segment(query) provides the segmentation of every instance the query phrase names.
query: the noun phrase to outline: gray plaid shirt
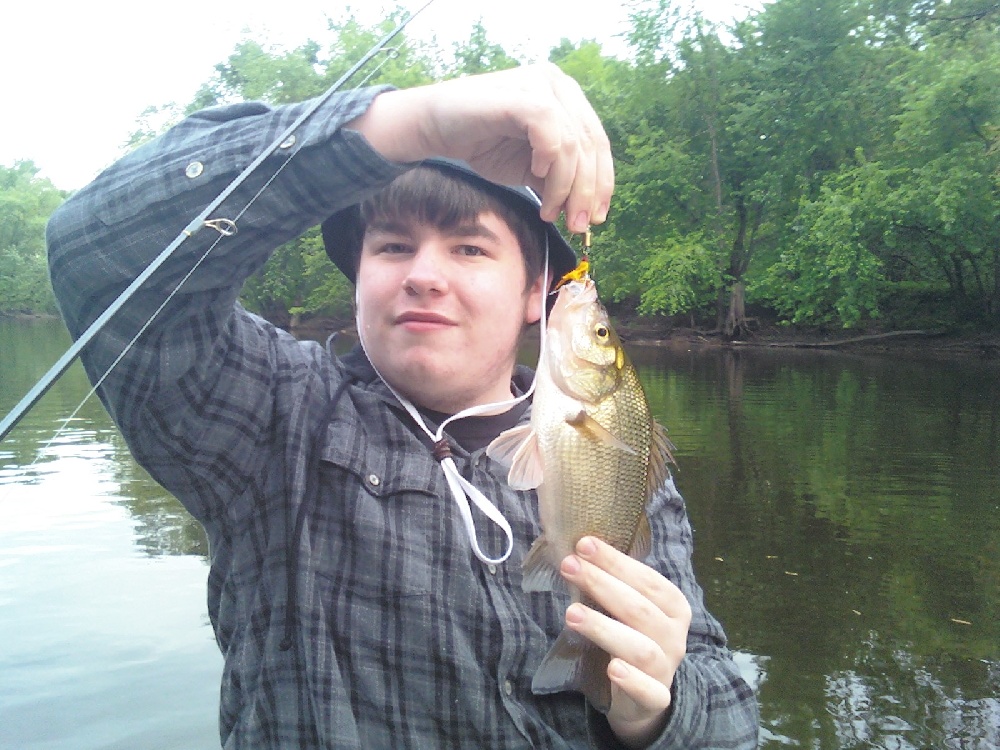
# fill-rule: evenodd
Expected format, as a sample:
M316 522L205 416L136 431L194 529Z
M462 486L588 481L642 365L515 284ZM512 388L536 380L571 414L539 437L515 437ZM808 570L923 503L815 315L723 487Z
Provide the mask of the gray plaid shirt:
M316 343L301 342L241 308L236 299L242 284L279 245L384 185L402 170L373 152L360 135L339 127L365 110L377 88L336 94L216 214L237 221L238 234L223 239L109 375L99 392L138 461L204 525L210 540L209 613L225 661L220 706L220 737L225 748L385 748L406 747L557 748L616 745L605 720L574 693L534 696L530 678L562 625L567 600L555 594L522 592L519 564L539 530L533 495L508 489L504 471L483 453L452 446L459 469L500 507L513 527L515 549L506 564L488 567L474 558L461 521L427 441L359 354L339 359ZM48 227L52 281L67 325L75 337L304 107L249 103L202 111L117 163L60 207ZM650 507L654 546L649 562L682 588L694 609L687 654L676 675L671 719L656 748L753 747L757 737L757 703L731 660L720 624L707 612L691 566L691 531L681 497L668 482ZM88 348L82 358L92 380L100 376L218 235L208 227L194 234ZM506 539L482 518L479 541L487 552L501 552ZM245 213L239 213L290 154L294 157Z

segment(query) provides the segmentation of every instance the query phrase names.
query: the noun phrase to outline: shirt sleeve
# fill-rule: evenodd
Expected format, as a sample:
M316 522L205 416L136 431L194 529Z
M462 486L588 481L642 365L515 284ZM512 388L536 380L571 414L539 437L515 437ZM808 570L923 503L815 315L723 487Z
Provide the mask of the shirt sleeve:
M755 695L740 673L727 646L726 636L721 625L706 609L702 590L695 578L692 562L693 543L691 527L683 499L670 479L654 497L648 509L654 546L648 563L679 587L691 604L692 618L688 634L686 654L674 676L669 719L663 732L649 747L654 750L691 750L715 748L749 749L758 747L759 709ZM616 750L624 747L613 734L604 715L588 707L588 722L593 746L605 750Z
M236 300L244 281L263 265L275 248L342 208L368 196L406 168L384 160L360 134L342 127L364 112L381 89L368 88L333 95L237 188L210 217L234 221L237 232L227 237L209 226L195 227L192 222L266 147L280 136L312 102L276 107L247 103L209 109L190 116L162 136L127 155L63 204L47 225L50 275L60 310L72 336L77 339L150 263L187 228L190 235L84 349L80 359L139 462L161 483L181 499L196 518L206 522L221 504L240 493L260 465L262 446L273 430L280 387L316 364L319 347L299 346L290 336L243 310Z

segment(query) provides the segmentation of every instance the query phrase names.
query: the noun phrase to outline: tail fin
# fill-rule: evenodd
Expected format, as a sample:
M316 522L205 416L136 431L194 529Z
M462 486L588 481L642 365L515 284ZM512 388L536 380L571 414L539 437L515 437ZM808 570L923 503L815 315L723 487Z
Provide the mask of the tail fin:
M569 629L564 629L560 634L533 677L532 691L537 694L547 694L570 690L582 692L593 706L605 714L611 706L611 686L607 673L610 656L587 638Z

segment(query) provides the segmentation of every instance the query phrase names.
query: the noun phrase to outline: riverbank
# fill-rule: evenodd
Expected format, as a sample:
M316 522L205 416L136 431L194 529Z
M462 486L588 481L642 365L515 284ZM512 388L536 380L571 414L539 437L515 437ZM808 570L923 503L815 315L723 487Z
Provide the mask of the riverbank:
M792 348L868 352L895 352L915 355L1000 357L1000 333L982 332L965 333L946 330L924 330L884 331L876 329L856 330L827 330L754 321L748 334L737 340L728 340L719 332L708 328L688 327L673 324L661 318L647 318L636 316L612 316L616 331L625 343L640 346L661 347ZM296 337L322 340L336 330L355 337L353 321L316 316L293 328L288 326L286 321L272 321L277 325L288 328ZM56 314L0 313L0 319L28 323L39 321L59 320Z
M782 348L818 349L875 353L894 352L916 355L1000 357L1000 333L962 333L944 330L881 331L876 329L834 331L810 328L757 323L748 334L738 340L728 340L719 332L706 328L686 327L667 324L662 319L612 316L616 331L626 344L655 347ZM293 329L292 333L301 338L323 339L333 331L341 331L344 335L355 336L353 322L314 318ZM537 336L537 327L528 331L528 337Z
M758 327L740 339L728 340L719 331L691 328L672 328L668 330L640 320L618 324L618 330L622 340L635 345L652 346L673 346L679 344L729 348L792 348L867 352L890 352L963 356L1000 357L1000 333L961 333L944 330L905 330L901 331L859 330L830 331L771 325Z

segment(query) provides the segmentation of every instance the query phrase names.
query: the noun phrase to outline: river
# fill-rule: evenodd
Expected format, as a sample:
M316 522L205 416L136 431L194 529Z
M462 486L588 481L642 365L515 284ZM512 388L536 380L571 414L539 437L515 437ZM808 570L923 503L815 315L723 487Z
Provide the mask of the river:
M677 484L686 498L695 533L695 565L711 611L724 623L739 664L756 689L762 708L762 747L994 749L1000 740L1000 363L980 359L673 347L631 349L656 414L677 445ZM221 663L205 610L206 546L200 527L135 464L97 399L92 397L57 436L56 430L90 390L77 363L0 447L0 746L3 750L208 749L219 746L216 716ZM69 340L57 321L19 322L0 319L0 415L5 414L62 352Z

